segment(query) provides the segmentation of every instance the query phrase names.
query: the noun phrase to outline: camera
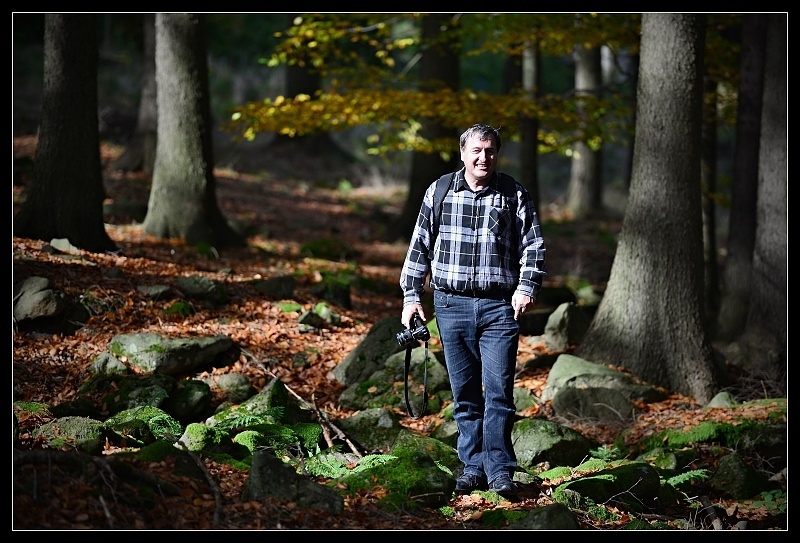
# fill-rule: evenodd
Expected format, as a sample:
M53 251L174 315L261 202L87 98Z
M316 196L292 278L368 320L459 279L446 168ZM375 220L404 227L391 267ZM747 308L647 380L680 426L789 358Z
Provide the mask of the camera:
M401 347L406 347L414 340L427 342L430 338L430 333L425 324L417 313L414 313L411 318L410 325L411 327L396 334L396 340Z

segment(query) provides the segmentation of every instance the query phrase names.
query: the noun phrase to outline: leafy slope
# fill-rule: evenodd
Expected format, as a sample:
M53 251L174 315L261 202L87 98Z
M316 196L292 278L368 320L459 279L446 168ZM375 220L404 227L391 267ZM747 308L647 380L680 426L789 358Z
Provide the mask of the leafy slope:
M171 336L227 334L248 352L231 367L210 368L199 377L236 371L247 375L258 390L276 376L308 402L313 402L333 420L348 414L337 406L342 388L330 373L378 320L402 312L397 280L406 245L380 241L379 201L387 212L398 213L403 194L388 189L340 191L310 186L310 182L250 176L218 169L218 200L227 216L257 226L247 248L225 251L218 257L172 240L159 240L146 235L138 225L109 216L108 233L121 249L115 254L85 254L76 259L47 253L43 241L13 238L14 261L29 273L53 278L57 288L82 301L95 315L72 337L14 333L13 380L21 400L57 404L72 399L89 373L89 366L115 334L135 332L156 332ZM495 509L527 510L549 504L548 487L518 503L494 503L474 495L452 499L453 517L447 518L436 511L388 513L373 506L380 489L346 501L346 513L336 518L285 503L242 502L239 498L247 473L204 458L204 466L215 483L181 474L172 460L149 464L135 462L137 468L157 475L172 483L177 490L145 501L132 500L126 484L109 475L99 459L95 470L81 469L43 456L14 467L13 529L490 529L480 519ZM253 296L247 281L292 273L298 279L295 300L309 309L319 300L307 293L324 271L350 270L354 260L366 287L352 290L352 309L335 308L342 316L341 324L313 335L299 332L296 313L283 313L275 301ZM224 282L233 300L224 308L212 311L201 309L189 317L170 316L164 309L175 300L152 301L136 289L143 284L173 284L178 275L204 274ZM557 273L577 261L594 263L584 272L593 283L603 285L614 252L583 235L587 224L552 229L556 233L547 240L551 283L566 280ZM703 420L727 418L726 410L704 411L689 398L673 396L668 401L652 405L636 422L632 437L644 437L664 427L689 427ZM106 172L109 200L147 202L147 183L137 176ZM327 236L344 241L359 255L348 263L314 259L303 253L303 244ZM775 521L760 507L718 501L714 503L749 521L749 529L771 527ZM572 426L600 443L611 443L622 429L587 423ZM547 379L547 368L520 371L517 382L539 396ZM519 365L546 351L544 345L522 338ZM403 425L423 432L435 425L435 414L416 420L404 416ZM585 528L614 530L623 527L625 522L599 525L582 516L579 520ZM15 152L18 159L32 154L31 140L20 140ZM23 445L34 452L40 449L23 431ZM14 186L15 203L25 196L23 187ZM682 518L696 518L697 512L687 509ZM534 407L525 415L548 415ZM113 156L114 149L104 149L104 160ZM619 228L611 220L603 229ZM325 174L309 171L310 179ZM36 421L21 421L23 429Z

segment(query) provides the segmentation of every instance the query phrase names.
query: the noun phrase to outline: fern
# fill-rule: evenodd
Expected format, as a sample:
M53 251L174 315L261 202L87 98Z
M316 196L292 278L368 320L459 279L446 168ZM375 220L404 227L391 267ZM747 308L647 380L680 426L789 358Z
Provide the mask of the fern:
M375 454L366 456L360 460L358 464L350 472L359 472L373 467L379 465L384 465L389 462L397 459L397 457L392 455Z
M248 413L235 416L218 422L217 425L220 429L231 430L243 429L262 424L274 424L274 420L279 420L283 415L284 407L273 407L257 415Z
M354 465L343 455L336 452L332 452L330 448L325 454L317 454L305 460L304 467L305 471L315 476L320 476L332 479L337 479L349 474L360 472L378 465L383 465L398 458L394 456L379 454L369 455L362 458Z
M608 461L619 460L625 457L625 452L616 445L605 445L590 451L591 457Z
M310 474L315 476L319 476L332 479L336 479L341 477L349 472L343 461L334 455L328 454L323 455L317 455L305 460L304 467L305 471Z
M703 469L691 470L666 479L666 483L676 488L685 483L691 482L692 480L697 479L702 481L708 479L710 474L709 470Z

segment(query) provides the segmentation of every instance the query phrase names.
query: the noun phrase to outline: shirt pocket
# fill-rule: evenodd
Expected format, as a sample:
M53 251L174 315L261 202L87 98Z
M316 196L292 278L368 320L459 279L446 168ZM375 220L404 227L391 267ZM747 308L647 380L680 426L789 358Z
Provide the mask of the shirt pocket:
M512 223L511 210L507 207L494 207L490 210L487 228L494 238L498 240L504 240L508 235L509 228Z

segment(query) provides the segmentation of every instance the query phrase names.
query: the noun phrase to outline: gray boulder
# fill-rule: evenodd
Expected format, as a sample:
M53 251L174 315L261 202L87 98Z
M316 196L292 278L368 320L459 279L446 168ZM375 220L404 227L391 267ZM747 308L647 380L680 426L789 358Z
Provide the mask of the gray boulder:
M269 450L256 450L252 457L251 467L241 495L243 501L255 500L262 501L273 499L295 503L302 508L311 508L321 510L334 515L342 513L344 509L344 500L339 492L331 488L321 485L308 476L298 474L295 469L278 458Z
M574 514L567 506L560 503L555 503L533 509L522 519L512 523L508 527L508 529L515 530L579 530L581 527Z
M373 325L365 337L333 370L333 374L338 382L348 387L354 384L368 380L371 375L383 367L388 356L404 349L396 341L396 335L404 328L398 317L387 317Z
M547 383L542 394L542 401L551 400L553 408L556 414L570 420L583 419L591 419L610 423L631 422L639 410L635 404L639 402L655 402L664 400L667 396L666 392L653 386L637 383L628 375L600 364L592 363L573 355L561 354L549 372Z
M532 468L541 463L546 462L552 465L577 465L589 456L591 450L597 448L599 444L587 438L578 432L554 422L538 418L524 418L514 423L511 438L517 458L518 465L523 468Z
M173 375L197 369L210 364L234 346L231 337L223 335L209 337L167 338L155 333L134 333L132 334L119 334L112 339L107 348L117 358L125 357L130 365L146 373L155 373Z

